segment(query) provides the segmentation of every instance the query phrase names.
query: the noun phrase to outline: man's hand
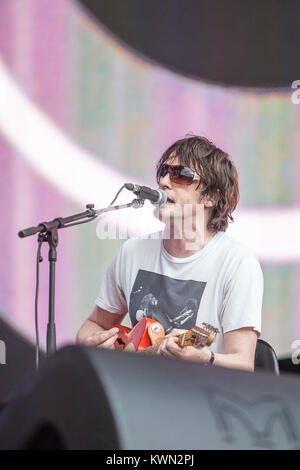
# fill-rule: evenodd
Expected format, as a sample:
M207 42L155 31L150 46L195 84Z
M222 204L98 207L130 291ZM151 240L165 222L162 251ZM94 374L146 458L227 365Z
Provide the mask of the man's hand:
M108 349L115 349L114 347L114 343L116 340L118 336L119 330L119 328L115 327L108 330L96 332L84 339L81 343L82 344L86 346L91 346Z
M205 347L200 349L198 349L192 346L188 346L181 348L177 345L178 340L178 336L186 332L186 330L180 329L173 329L164 339L163 343L160 346L157 353L169 358L173 358L189 360L205 363L209 361L211 355L209 349Z

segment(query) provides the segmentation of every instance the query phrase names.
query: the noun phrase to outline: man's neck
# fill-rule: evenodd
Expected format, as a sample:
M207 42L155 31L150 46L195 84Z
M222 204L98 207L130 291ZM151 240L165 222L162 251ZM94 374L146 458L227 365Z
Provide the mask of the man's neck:
M195 253L203 249L206 244L213 238L216 233L215 231L210 231L206 229L203 235L197 232L193 233L193 238L189 239L183 237L179 238L181 239L172 237L172 231L170 237L170 230L165 229L163 236L163 245L167 252L172 256L179 258L183 258L191 256Z

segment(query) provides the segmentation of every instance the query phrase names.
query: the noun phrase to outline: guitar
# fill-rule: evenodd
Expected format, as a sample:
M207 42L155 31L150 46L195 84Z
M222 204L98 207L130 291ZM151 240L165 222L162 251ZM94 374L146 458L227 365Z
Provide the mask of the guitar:
M128 352L142 352L148 354L156 354L157 351L165 336L165 331L161 323L155 320L145 317L144 317L131 329L122 325L118 325L120 332L117 339L114 344L116 349L122 349ZM211 345L215 338L219 330L215 328L207 323L202 323L202 327L196 326L189 330L178 336L178 346L182 348L186 346L193 346L197 348Z

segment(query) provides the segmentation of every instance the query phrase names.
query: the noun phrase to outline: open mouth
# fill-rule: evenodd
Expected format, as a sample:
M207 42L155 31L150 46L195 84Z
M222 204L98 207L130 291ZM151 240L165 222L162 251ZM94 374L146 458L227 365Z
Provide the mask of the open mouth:
M168 203L174 203L174 201L168 197L167 200Z

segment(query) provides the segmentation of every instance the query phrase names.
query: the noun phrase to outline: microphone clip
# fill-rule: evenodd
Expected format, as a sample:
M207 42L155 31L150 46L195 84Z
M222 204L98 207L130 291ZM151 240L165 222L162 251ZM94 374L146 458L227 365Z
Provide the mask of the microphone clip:
M134 199L131 204L131 207L135 208L135 209L143 207L145 202L145 199L141 198L136 198L138 199Z

